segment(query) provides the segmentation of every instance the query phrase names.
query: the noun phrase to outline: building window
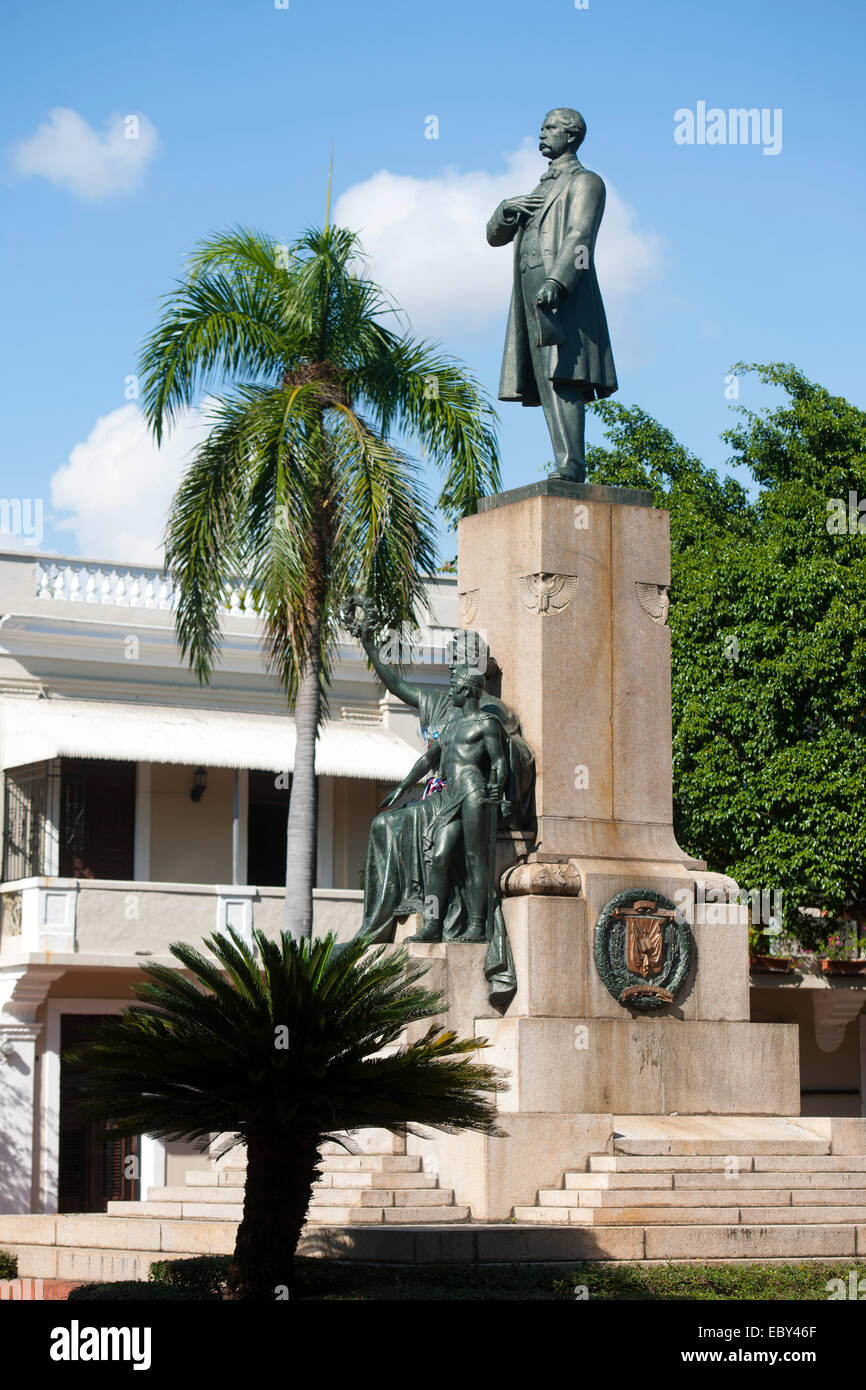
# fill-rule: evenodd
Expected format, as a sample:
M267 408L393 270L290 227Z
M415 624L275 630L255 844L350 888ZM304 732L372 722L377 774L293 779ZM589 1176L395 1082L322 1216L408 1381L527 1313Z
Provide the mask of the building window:
M131 880L134 876L134 845L136 768L134 763L64 758L61 762L59 875L66 877Z
M56 810L59 773L56 764L43 762L7 769L5 775L2 878L4 882L58 872L56 863L52 864L52 842L56 835Z

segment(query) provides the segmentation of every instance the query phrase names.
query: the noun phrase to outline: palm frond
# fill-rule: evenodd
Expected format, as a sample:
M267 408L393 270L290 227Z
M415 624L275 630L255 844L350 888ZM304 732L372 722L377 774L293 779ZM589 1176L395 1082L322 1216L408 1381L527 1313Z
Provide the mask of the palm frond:
M89 1112L112 1117L120 1134L149 1133L165 1137L196 1139L215 1132L245 1135L251 1125L292 1125L315 1133L377 1125L400 1129L411 1123L492 1130L495 1120L494 1094L504 1085L502 1073L472 1057L484 1043L474 1038L462 1040L432 1024L418 1041L408 1044L403 1039L407 1026L443 1013L446 1001L420 983L428 967L391 948L368 949L363 939L338 949L334 937L298 942L285 933L275 942L256 931L255 951L234 932L214 935L205 943L213 959L183 943L170 948L183 970L154 965L145 968L146 982L136 988L140 1003L102 1022L92 1043L64 1056L84 1070Z

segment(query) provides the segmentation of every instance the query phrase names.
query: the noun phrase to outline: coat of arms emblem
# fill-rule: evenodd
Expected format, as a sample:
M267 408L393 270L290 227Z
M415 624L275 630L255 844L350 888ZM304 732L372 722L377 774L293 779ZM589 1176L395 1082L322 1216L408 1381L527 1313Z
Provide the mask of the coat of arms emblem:
M596 965L608 991L625 1007L647 1010L658 1009L674 1002L689 973L693 954L693 937L688 923L670 900L653 890L636 889L617 894L603 909L596 924L594 945Z

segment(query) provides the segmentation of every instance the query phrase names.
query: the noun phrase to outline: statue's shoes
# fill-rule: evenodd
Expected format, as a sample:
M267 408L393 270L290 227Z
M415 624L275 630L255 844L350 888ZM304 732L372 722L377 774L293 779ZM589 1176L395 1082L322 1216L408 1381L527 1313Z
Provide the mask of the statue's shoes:
M576 470L568 470L564 471L556 470L551 472L547 475L549 479L553 479L578 483L581 481L580 473Z
M459 939L464 942L475 943L483 942L487 941L486 924L483 920L480 923L470 926L464 934Z
M416 934L404 939L404 945L410 942L427 943L438 943L442 941L441 927L437 924L421 928Z

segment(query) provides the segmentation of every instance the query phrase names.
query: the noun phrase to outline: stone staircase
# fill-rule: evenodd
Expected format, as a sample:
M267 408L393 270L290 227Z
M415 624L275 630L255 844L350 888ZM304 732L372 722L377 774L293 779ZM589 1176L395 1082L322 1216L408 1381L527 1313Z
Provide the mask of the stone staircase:
M515 1207L511 1221L479 1222L422 1165L421 1156L387 1151L378 1137L360 1154L330 1143L323 1146L321 1175L315 1187L298 1253L397 1262L620 1261L765 1261L866 1258L866 1121L767 1117L616 1116L608 1152L592 1154L564 1172L558 1185L539 1189L534 1204ZM232 1153L207 1170L188 1171L183 1186L152 1188L144 1202L110 1202L108 1214L0 1216L0 1247L18 1254L20 1276L82 1280L145 1279L152 1260L232 1252L241 1215L245 1169Z
M323 1155L320 1177L313 1189L307 1225L461 1222L469 1218L469 1207L456 1205L453 1191L440 1188L437 1177L423 1173L421 1157L408 1155L327 1153ZM216 1170L186 1172L184 1186L150 1188L145 1202L113 1201L108 1203L108 1216L159 1219L241 1221L246 1167L226 1165Z
M0 1216L0 1247L18 1255L20 1276L80 1280L145 1279L152 1261L201 1254L230 1254L234 1248L237 1226L241 1220L246 1166L230 1158L208 1170L187 1170L183 1186L149 1188L146 1201L109 1201L107 1214ZM469 1207L455 1204L453 1190L441 1188L436 1177L423 1172L421 1156L389 1153L349 1154L335 1144L324 1145L320 1177L314 1187L301 1247L302 1253L317 1253L316 1228L431 1225L463 1223L469 1220Z
M629 1258L613 1251L629 1245L641 1260L769 1259L866 1256L866 1155L831 1154L831 1142L794 1121L732 1123L729 1134L714 1130L645 1121L617 1127L612 1154L590 1156L584 1170L565 1172L560 1186L539 1189L535 1205L515 1207L514 1216L518 1222L542 1226L579 1226L593 1232L609 1258Z

